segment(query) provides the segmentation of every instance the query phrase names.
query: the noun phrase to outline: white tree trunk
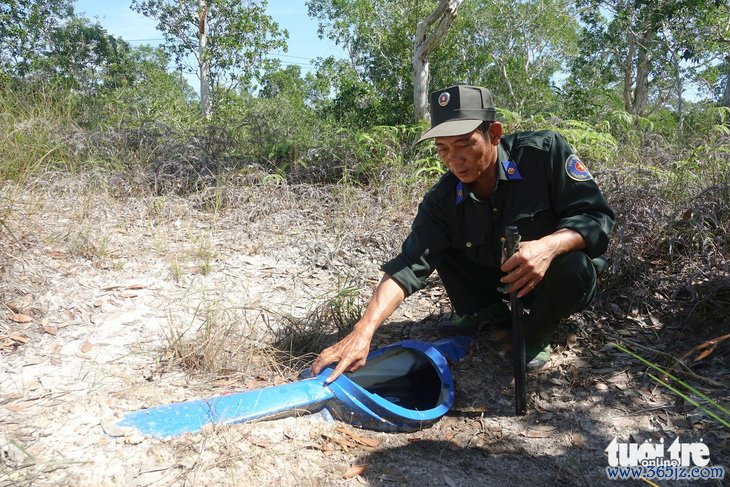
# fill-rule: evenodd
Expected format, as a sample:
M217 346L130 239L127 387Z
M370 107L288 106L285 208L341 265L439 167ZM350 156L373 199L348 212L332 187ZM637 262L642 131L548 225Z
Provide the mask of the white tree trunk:
M206 0L198 0L198 26L199 51L198 55L199 65L200 92L201 98L201 109L202 115L205 120L210 120L211 116L210 85L209 77L210 65L206 51L207 45L207 4Z
M414 47L413 68L413 78L414 92L413 96L415 121L427 120L431 117L428 108L428 84L430 76L430 66L429 57L446 35L453 22L458 8L464 0L440 0L439 4L432 13L417 25ZM435 30L431 27L437 23Z

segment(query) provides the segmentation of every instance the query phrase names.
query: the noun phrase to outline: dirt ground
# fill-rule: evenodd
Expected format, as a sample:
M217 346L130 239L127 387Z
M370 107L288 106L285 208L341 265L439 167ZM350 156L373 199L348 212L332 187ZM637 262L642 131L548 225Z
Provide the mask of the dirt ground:
M607 344L624 338L642 346L660 350L659 325L624 313L621 324L586 312L568 321L556 337L553 357L546 368L528 377L529 413L524 417L513 417L511 371L492 333L484 333L465 360L453 367L456 386L456 406L428 430L399 434L366 431L316 415L205 429L200 433L160 440L116 427L122 414L145 407L292 381L299 370L276 359L268 345L292 317L305 317L319 302L346 286L358 289L359 299L365 299L380 277L379 265L400 247L422 188L384 187L377 191L340 187L252 185L243 182L189 196L128 197L122 184L108 177L53 177L53 181L0 186L0 322L0 485L138 486L191 485L404 485L408 486L607 485L605 448L615 436L621 441L666 440L703 441L710 447L712 464L730 466L730 432L696 408L648 380L645 366ZM438 323L452 311L437 282L409 299L378 333L377 346L408 338L435 340ZM728 366L717 362L703 386L727 402ZM203 336L215 347L186 354Z

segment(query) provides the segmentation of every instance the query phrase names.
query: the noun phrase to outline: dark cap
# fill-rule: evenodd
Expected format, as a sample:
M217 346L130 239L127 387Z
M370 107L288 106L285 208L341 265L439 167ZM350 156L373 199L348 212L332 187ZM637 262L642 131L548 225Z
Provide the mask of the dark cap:
M431 114L431 129L422 135L417 143L430 138L461 135L471 132L477 128L484 121L496 121L496 113L491 93L485 88L466 85L459 85L432 92L430 96Z

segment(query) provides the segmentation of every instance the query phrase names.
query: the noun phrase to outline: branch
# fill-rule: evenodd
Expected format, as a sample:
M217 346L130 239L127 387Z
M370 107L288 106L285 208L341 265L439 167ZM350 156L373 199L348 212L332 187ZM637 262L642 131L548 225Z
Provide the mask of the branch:
M428 57L436 48L447 33L456 15L456 11L463 0L442 0L436 10L417 26L417 39L423 39L416 47L418 56L423 59ZM438 12L442 15L438 26L430 35L426 36L425 30L433 24L439 16L433 15Z

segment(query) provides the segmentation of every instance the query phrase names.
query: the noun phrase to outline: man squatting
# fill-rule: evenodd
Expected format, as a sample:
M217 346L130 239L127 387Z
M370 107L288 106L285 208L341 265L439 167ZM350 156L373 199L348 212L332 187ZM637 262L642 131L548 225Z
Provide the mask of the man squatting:
M528 368L539 368L549 359L551 335L560 320L586 307L595 294L597 275L607 264L602 255L606 250L615 216L588 170L561 135L551 131L521 132L504 136L490 92L482 87L458 85L431 93L431 128L417 142L435 138L437 152L449 171L425 194L400 255L382 265L384 274L361 318L347 336L334 345L323 350L311 366L316 375L327 365L338 363L325 382L330 382L344 372L352 372L365 364L372 338L377 329L409 295L425 286L425 280L435 269L438 273L458 317L449 326L466 334L472 333L482 324L508 323L510 315L502 293L515 291L529 309L525 322L525 331ZM508 225L516 225L522 238L518 251L504 262L502 258L503 236Z

